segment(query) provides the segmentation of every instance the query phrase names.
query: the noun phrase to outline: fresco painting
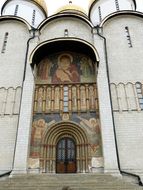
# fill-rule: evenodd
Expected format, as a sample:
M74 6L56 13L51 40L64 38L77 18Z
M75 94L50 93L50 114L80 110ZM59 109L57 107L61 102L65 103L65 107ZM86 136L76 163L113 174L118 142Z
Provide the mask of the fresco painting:
M76 122L80 127L84 128L87 132L90 144L91 154L92 156L97 157L101 157L102 155L101 137L100 130L99 119L96 119L96 114L94 113L85 114L87 113L81 113L80 116L76 114L71 114L73 115L69 118L70 120L71 121ZM35 116L34 114L32 129L31 139L30 158L34 158L35 159L40 157L40 152L41 142L43 135L47 128L63 120L63 118L58 114L45 115L41 114L36 114Z
M29 163L29 167L32 168L39 167L40 160L42 157L41 153L42 141L44 137L47 132L48 128L60 122L71 122L76 123L79 127L83 129L87 135L89 146L89 150L91 158L94 158L94 162L102 158L102 150L101 135L100 128L99 117L97 113L98 106L97 101L98 100L96 86L95 65L93 61L87 56L82 54L71 52L59 52L61 53L52 54L48 56L43 58L40 62L37 67L37 75L35 92L34 105L33 120L31 136L30 152Z
M42 59L38 65L37 72L37 79L40 80L46 80L50 82L50 72L52 64L50 60L46 57L43 59Z
M89 82L94 82L95 80L95 70L94 65L95 65L91 59L89 57L82 54L71 52L63 52L59 53L53 54L43 58L39 63L37 69L37 82L39 83L43 83L43 82L48 84L49 83L57 84L62 83L70 83Z
M36 158L40 156L40 145L42 137L44 130L47 126L47 124L44 119L40 119L35 121L34 120L32 127L31 142L31 148L30 157L32 157Z
M91 154L92 156L97 157L101 157L102 155L102 146L101 137L100 128L99 119L95 119L95 117L90 117L90 118L82 116L77 116L80 120L80 126L85 128L85 129L88 133L88 137L90 142Z
M80 76L79 74L77 65L73 63L73 57L69 54L62 54L58 57L57 68L52 78L52 83L67 83L80 82Z

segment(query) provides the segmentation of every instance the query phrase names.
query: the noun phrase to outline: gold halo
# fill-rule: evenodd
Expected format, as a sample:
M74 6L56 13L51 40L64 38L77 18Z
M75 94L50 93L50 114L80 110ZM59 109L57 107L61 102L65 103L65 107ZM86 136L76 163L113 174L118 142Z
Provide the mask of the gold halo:
M62 53L64 54L60 54L58 57L58 64L59 66L61 57L68 56L70 58L71 64L73 62L73 58L71 54L67 53Z

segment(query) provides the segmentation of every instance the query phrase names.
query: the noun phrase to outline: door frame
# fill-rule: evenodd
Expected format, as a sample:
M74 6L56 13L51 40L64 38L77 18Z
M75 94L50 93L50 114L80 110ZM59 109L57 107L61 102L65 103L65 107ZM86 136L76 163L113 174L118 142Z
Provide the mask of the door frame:
M56 145L56 173L64 173L68 174L69 173L76 173L76 164L77 166L76 159L76 144L75 139L70 136L62 136L58 141ZM64 162L63 169L64 171L62 172L58 171L58 167L60 163L59 164L60 160L59 162L58 160L59 152L59 145L61 141L65 141L65 143L64 147L61 147L64 152L64 157L65 159L63 161ZM74 156L73 161L68 158L68 149L69 151L68 147L69 149L68 144L68 139L70 143L70 140L73 144L73 149L72 149L74 152ZM71 171L70 170L70 163L71 165L72 168L73 167L73 169L71 168ZM62 159L61 161L62 162Z
M76 171L77 173L81 173L90 172L89 168L89 164L91 161L91 157L89 153L90 147L88 139L88 135L87 135L86 131L77 124L73 122L69 122L63 121L65 122L60 122L48 128L47 129L43 135L43 138L41 143L41 147L40 166L40 172L43 173L56 173L56 147L57 143L61 138L62 137L68 137L74 139L74 140L76 143Z

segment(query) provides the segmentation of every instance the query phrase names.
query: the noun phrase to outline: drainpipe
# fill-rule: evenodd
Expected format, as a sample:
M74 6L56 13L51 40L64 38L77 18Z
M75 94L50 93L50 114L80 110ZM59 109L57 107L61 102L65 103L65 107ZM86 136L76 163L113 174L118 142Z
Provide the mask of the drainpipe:
M21 106L23 92L23 88L25 79L27 64L27 60L29 47L29 42L33 39L35 38L35 28L31 28L33 29L29 32L32 33L32 37L29 38L27 42L27 46L26 51L24 65L24 70L22 82L21 94L20 103L19 112L20 114ZM12 168L11 170L4 173L0 175L0 177L4 177L5 176L10 175L13 170L14 166L15 155L16 149L17 140L18 132L19 120L20 116L19 114L17 128L16 132L16 136L14 148L14 152L12 164Z
M113 129L115 140L115 145L117 156L117 161L119 170L121 174L129 175L133 177L136 177L138 180L138 184L141 186L143 186L143 184L139 175L138 175L124 171L121 168L119 153L118 147L117 136L115 126L115 122L113 110L113 105L111 95L110 79L109 74L108 58L107 47L106 38L102 35L101 35L99 30L102 28L98 26L95 27L97 30L98 37L99 36L104 40L104 44L105 60L106 62L107 76L109 90L109 94L111 106L112 117L113 123Z

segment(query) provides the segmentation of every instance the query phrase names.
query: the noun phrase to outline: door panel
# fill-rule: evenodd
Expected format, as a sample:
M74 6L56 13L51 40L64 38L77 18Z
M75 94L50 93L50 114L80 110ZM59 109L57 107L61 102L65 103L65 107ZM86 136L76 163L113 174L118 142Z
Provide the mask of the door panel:
M57 173L65 173L66 167L65 168L65 163L63 162L57 162Z
M74 162L69 162L67 166L67 170L68 172L66 173L75 173L76 171L76 166Z
M76 149L75 142L72 140L74 139L68 138L67 137L65 138L59 139L61 140L57 143L57 147L56 152L57 150L56 157L56 172L59 173L75 173L76 171Z

